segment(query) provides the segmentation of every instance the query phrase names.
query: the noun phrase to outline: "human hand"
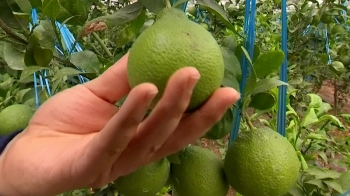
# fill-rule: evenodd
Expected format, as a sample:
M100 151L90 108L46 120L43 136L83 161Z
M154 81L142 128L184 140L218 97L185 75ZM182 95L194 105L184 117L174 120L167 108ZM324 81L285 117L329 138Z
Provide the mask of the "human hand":
M16 137L11 142L0 157L0 195L9 196L38 196L55 195L67 191L87 187L100 187L116 179L120 176L126 175L147 164L179 151L188 144L193 142L200 137L213 125L217 122L231 105L238 100L239 95L233 88L221 88L215 91L210 99L199 109L191 113L183 115L190 101L192 89L199 77L198 71L193 68L184 68L175 73L169 81L164 95L148 117L144 119L145 113L158 90L153 84L145 83L136 87L131 90L128 84L126 68L128 55L126 55L98 78L87 83L62 91L45 102L36 112L26 129ZM128 98L119 109L115 103L128 94Z

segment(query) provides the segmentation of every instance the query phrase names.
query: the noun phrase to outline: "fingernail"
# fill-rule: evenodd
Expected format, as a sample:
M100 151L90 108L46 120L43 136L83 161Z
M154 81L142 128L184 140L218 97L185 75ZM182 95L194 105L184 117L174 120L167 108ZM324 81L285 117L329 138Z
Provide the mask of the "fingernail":
M198 73L193 73L189 79L188 78L187 88L190 94L191 93L192 93L196 85L200 78L200 75L198 71L195 71Z

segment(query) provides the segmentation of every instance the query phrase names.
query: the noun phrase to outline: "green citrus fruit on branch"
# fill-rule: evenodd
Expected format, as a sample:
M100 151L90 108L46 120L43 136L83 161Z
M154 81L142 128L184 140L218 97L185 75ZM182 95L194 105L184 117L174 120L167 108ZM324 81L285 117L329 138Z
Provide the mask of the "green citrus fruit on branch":
M152 109L162 96L168 80L176 71L184 67L190 66L196 68L202 76L194 89L187 111L194 110L203 104L215 90L219 88L223 80L224 72L224 62L220 47L214 37L204 28L200 25L189 20L183 11L176 8L166 8L159 13L157 21L150 27L141 33L130 50L127 70L129 83L132 88L142 83L146 82L155 84L158 88L159 92L151 104Z
M155 196L168 182L170 174L170 162L166 159L162 159L159 161L153 162L140 168L137 170L125 176L120 177L112 183L114 187L118 192L118 193L122 194L126 196Z
M278 196L286 194L292 186L296 183L299 176L300 162L294 148L287 139L275 131L268 128L258 128L251 131L240 132L238 136L228 148L225 158L224 163L225 172L229 183L236 191L245 196Z
M171 165L171 181L177 196L226 196L229 188L229 184L228 183L224 172L223 163L220 157L213 152L205 148L197 146L188 146L179 152L178 156L181 164L175 164L175 163Z
M4 109L0 112L0 135L5 135L13 132L19 130L24 129L28 126L29 122L32 117L34 113L34 111L30 106L21 104L16 104L9 106Z

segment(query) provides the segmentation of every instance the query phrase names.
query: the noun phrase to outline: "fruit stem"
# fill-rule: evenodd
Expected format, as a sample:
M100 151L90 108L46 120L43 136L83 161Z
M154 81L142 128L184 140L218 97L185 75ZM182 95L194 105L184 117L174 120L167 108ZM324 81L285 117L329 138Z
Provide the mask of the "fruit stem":
M92 35L96 40L102 48L110 58L113 58L113 54L111 53L107 47L100 38L95 32L92 32Z
M165 0L166 6L167 8L171 8L172 7L170 1L171 0Z
M255 128L251 121L250 120L247 114L245 114L244 118L248 126L251 130L254 130Z

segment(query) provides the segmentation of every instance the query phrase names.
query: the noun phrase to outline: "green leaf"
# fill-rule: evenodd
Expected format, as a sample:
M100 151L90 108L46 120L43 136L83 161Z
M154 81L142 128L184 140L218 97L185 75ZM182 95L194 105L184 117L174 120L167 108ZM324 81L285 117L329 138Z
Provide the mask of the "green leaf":
M207 131L203 137L211 140L216 140L221 139L228 134L229 134L233 126L234 118L233 110L230 108L228 109L227 109L224 115L219 122L218 122Z
M329 190L327 186L324 184L322 180L314 179L310 180L305 182L305 183L314 185L319 188L325 191L328 191Z
M23 12L27 13L31 13L32 7L29 1L27 0L15 0L17 4L20 8L22 11Z
M350 170L348 170L342 174L339 179L339 183L340 183L344 191L345 190L349 190L350 188Z
M329 187L338 192L341 193L343 192L343 190L340 184L335 180L324 180L323 182Z
M55 39L54 41L55 34L52 26L51 23L45 20L41 20L39 25L34 28L33 31L32 36L36 38L36 42L38 42L38 44L44 48L49 49L54 53L52 54L57 54L57 51L55 47Z
M150 11L156 13L158 13L167 6L165 4L164 1L165 0L139 0L140 3Z
M258 78L263 78L273 73L277 72L280 68L284 60L284 55L283 51L279 50L275 50L277 51L270 51L262 54L258 56L257 60L255 61L253 65Z
M323 102L321 97L319 95L311 93L307 94L307 95L310 99L310 101L308 105L308 108L319 108L321 106L322 102Z
M100 69L101 64L97 56L94 52L87 50L83 50L85 51L78 52L71 55L71 62L76 66L84 70L84 71L98 74Z
M166 157L170 163L175 164L180 164L180 160L178 156L178 153L173 153L175 154L172 154Z
M302 188L296 183L295 183L293 187L290 189L288 193L292 196L304 196L304 192Z
M319 117L325 114L331 110L332 108L332 107L329 103L323 102L322 103L317 112L317 116Z
M25 80L29 77L30 77L35 73L42 70L48 70L50 69L46 67L36 66L29 66L31 67L26 67L22 72L20 77L20 81L18 82L23 82Z
M86 7L88 6L80 0L59 0L60 8L60 12L58 16L57 15L56 20L60 22L64 22L64 21L68 24L77 25L81 25L85 23L87 19L88 15L88 9L90 9L90 7ZM67 21L66 21L69 17L71 19Z
M4 42L4 50L3 52L5 61L11 69L16 70L23 70L26 66L24 62L24 51L20 48L15 48L15 45L10 44L12 43Z
M137 36L144 24L146 19L146 13L144 10L138 17L130 22L130 25L129 25L121 31L119 33L117 37L116 44L117 47L121 47L127 44L131 41Z
M73 68L68 67L64 67L66 68L63 68L57 71L52 80L56 80L60 78L62 78L66 76L70 76L75 75L82 74L83 72Z
M236 30L234 26L231 23L227 17L226 13L219 5L215 0L197 0L197 3L202 6L203 6L208 9L208 10L216 15L220 21L221 21L225 24L227 28L240 37L242 37Z
M36 37L32 34L29 39L28 42L28 43L24 56L24 61L26 66L32 66L37 65L34 56L34 49L40 45Z
M26 28L28 21L26 21L14 15L14 12L20 12L20 9L15 0L2 0L0 4L0 20L1 20L8 26L12 28L19 29L26 29Z
M237 78L240 77L241 77L241 71L240 64L237 58L232 51L224 47L221 47L221 49L224 61L225 69L224 78L222 84L224 86L231 87L237 90L238 91L240 91L239 86L239 84Z
M252 94L256 94L261 92L265 92L270 90L276 87L283 85L287 85L289 84L277 79L272 78L270 79L261 79L256 83L255 87L252 92Z
M243 51L242 48L244 48L242 44L240 44L242 43L238 44L235 50L235 54L241 62L242 59L243 61L242 57L243 59L243 55L246 56ZM253 53L254 53L252 61L254 63L260 55L260 50L259 45L258 47L255 43L254 47L254 51Z
M249 62L250 73L248 77L245 89L244 96L246 97L250 95L254 89L256 85L257 81L257 77L254 69L252 65L252 62L250 58L248 53L244 47L242 46L241 48L246 57Z
M275 105L276 101L276 99L274 95L268 92L261 92L253 95L249 104L249 107L251 107L255 109L262 110L267 110L271 108Z
M37 64L38 65L44 67L48 66L51 61L53 57L53 53L52 50L44 48L39 46L34 49L33 53L35 61Z
M309 168L305 171L308 172L310 174L315 176L315 179L338 179L341 175L342 174L335 171L321 168L314 166L309 166Z
M318 118L315 112L315 109L314 108L310 108L307 112L303 119L302 120L301 124L300 125L301 127L305 127L311 124L318 122Z
M61 11L61 7L58 1L59 0L44 0L43 3L43 14L50 18L54 20L59 15Z
M343 130L345 129L343 124L341 122L336 116L328 114L329 115L324 115L320 117L317 123L321 123L325 121L331 121L333 125L337 126L338 128L342 128Z
M96 28L102 25L103 27L104 25L110 29L111 29L117 26L125 24L133 20L138 17L141 13L144 7L143 6L138 0L137 2L136 2L125 7L117 11L110 15L107 15L96 18L86 23L82 29L82 31L80 34L84 36L89 34L89 33L101 30L104 30L104 28Z
M29 0L30 3L32 7L36 8L37 9L41 10L42 6L42 0Z

